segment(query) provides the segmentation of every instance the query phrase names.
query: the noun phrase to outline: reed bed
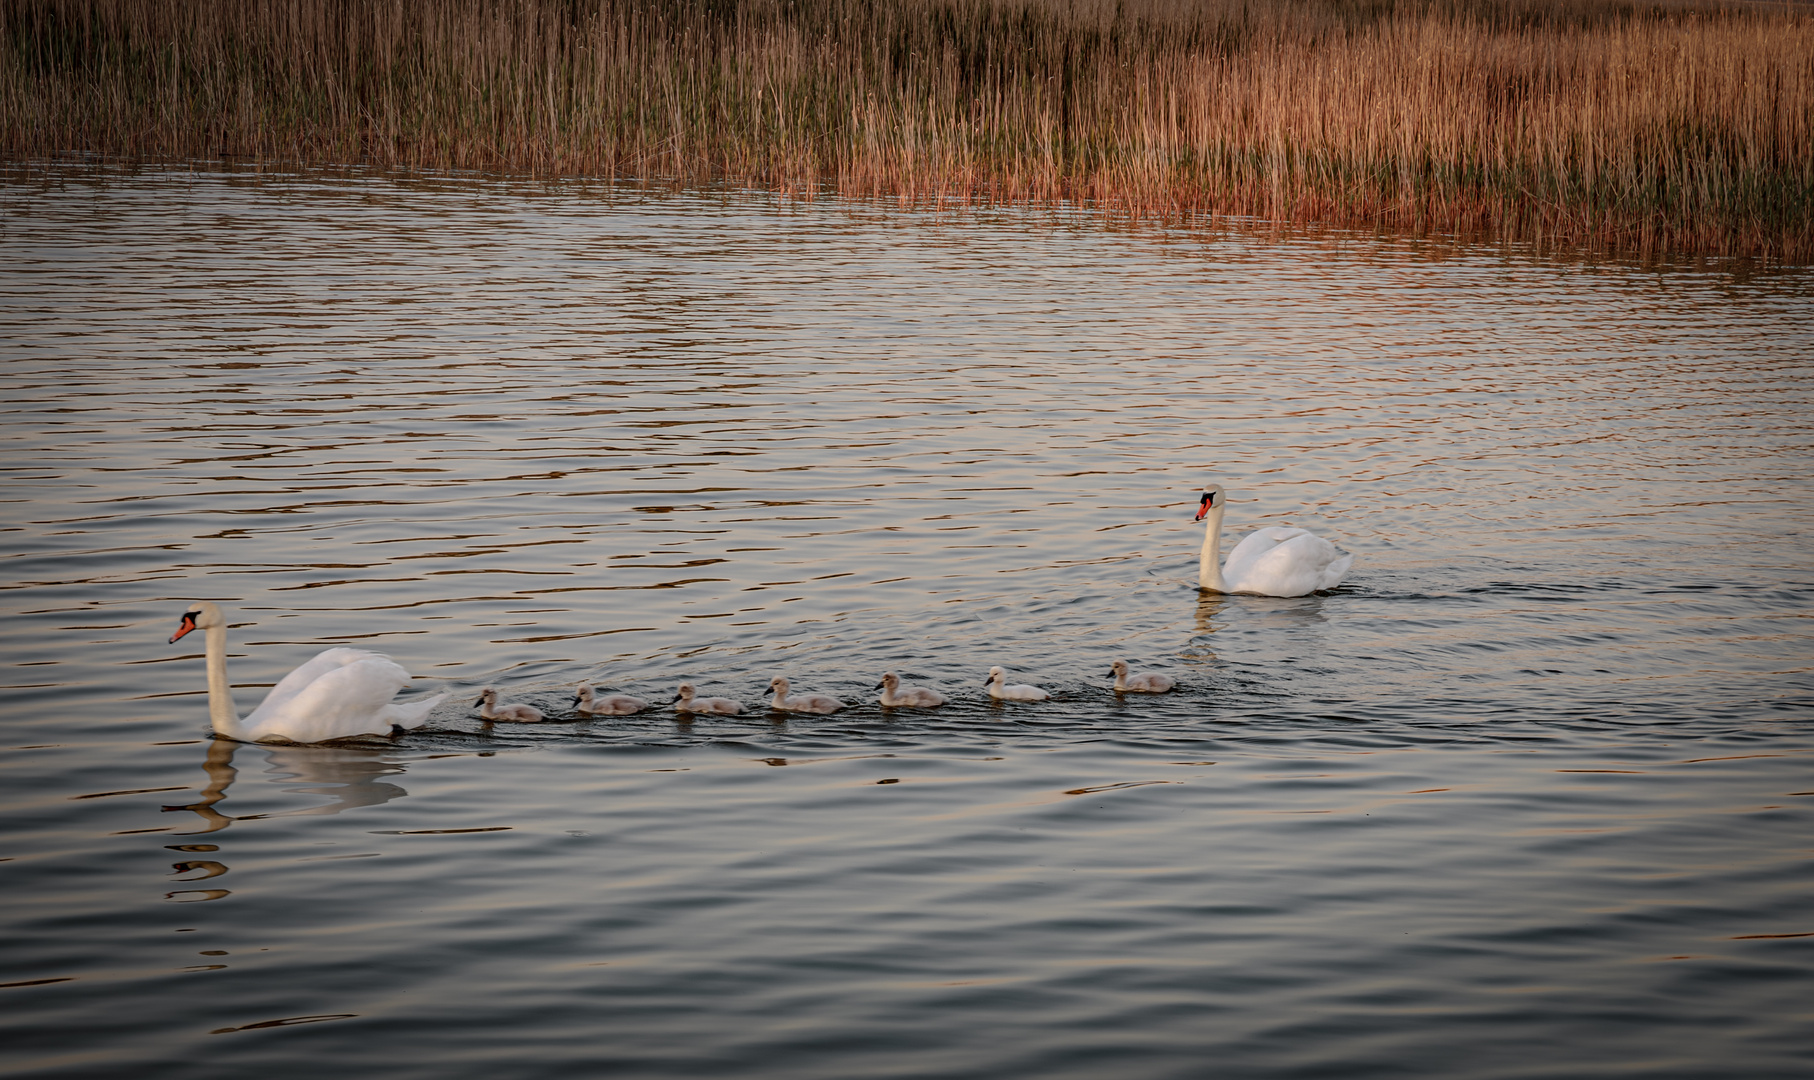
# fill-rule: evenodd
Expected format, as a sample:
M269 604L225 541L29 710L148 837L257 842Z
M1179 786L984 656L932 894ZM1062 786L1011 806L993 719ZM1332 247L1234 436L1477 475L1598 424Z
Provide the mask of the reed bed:
M1805 262L1814 256L1814 16L1806 7L1638 8L1589 0L1303 0L1096 4L1008 0L751 0L12 0L0 6L0 154L17 162L73 153L130 161L246 159L295 164L669 179L938 202L1069 202L1135 218L1183 219L1206 213L1565 245L1625 254L1691 253Z

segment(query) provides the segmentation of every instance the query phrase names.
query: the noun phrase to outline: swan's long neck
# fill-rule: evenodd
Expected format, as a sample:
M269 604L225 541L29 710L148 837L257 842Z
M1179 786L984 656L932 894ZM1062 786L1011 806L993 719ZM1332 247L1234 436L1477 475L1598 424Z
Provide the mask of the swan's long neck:
M1226 503L1211 508L1206 517L1207 528L1200 555L1199 576L1200 587L1220 593L1226 591L1220 567L1220 547L1223 519Z
M224 623L205 628L206 659L211 723L215 731L228 738L242 740L244 736L242 723L234 704L226 670L226 627Z

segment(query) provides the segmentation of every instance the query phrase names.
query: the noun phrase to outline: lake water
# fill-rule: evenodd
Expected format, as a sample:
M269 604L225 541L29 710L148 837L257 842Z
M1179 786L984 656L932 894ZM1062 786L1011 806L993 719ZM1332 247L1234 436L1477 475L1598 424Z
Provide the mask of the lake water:
M1022 212L938 214L863 205L508 183L47 171L0 183L5 729L0 759L0 1070L24 1076L745 1077L1805 1077L1814 1067L1814 650L1810 649L1814 274L1598 265L1403 241L1170 232ZM422 732L352 747L268 747L209 740L200 635L165 644L195 598L226 604L241 710L294 664L337 642L385 650L446 701ZM1228 486L1230 540L1263 523L1308 526L1357 556L1339 591L1298 599L1205 596L1195 586L1198 492ZM752 706L743 717L634 716L531 726L482 724L470 704L481 686L557 711L584 678L667 702L682 677ZM772 675L861 704L832 717L786 717L755 707ZM954 699L934 713L879 709L872 686L891 668ZM1180 680L1170 696L1114 695L1103 675L1117 656ZM990 664L1055 692L1042 704L991 704L980 685Z

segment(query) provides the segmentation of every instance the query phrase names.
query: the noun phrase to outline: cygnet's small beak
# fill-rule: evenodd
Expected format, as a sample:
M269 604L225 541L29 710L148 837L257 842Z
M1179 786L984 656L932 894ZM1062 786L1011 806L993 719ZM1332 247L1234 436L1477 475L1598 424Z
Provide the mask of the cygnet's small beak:
M476 707L482 704L486 698L482 695L472 703L474 707Z
M582 700L582 695L576 694L573 698L570 707L578 705Z
M886 680L883 680L876 683L874 689L878 689L882 688L885 684Z

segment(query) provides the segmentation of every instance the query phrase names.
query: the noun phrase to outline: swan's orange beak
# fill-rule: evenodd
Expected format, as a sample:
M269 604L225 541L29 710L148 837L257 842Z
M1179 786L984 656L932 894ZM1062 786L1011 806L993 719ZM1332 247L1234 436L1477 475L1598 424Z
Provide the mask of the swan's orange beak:
M186 613L183 617L179 629L169 639L168 643L174 643L190 632L196 629L194 613Z
M1199 510L1195 516L1195 520L1201 521L1207 513L1213 506L1214 492L1204 493L1201 499Z

